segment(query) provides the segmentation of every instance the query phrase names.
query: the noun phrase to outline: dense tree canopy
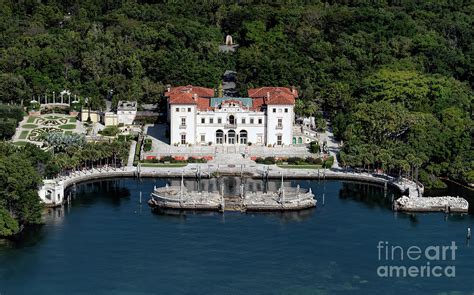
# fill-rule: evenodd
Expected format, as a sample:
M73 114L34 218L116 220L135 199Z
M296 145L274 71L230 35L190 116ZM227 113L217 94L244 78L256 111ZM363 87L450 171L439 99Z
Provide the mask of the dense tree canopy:
M300 95L296 110L302 114L312 115L322 111L331 118L335 134L345 142L341 159L348 165L382 169L418 176L429 186L434 176L449 176L469 182L474 182L472 141L473 123L474 45L473 1L464 0L451 1L443 0L412 1L404 0L363 1L357 0L237 1L158 1L133 0L80 1L76 0L22 1L2 0L0 4L0 73L1 101L18 103L29 100L30 96L67 88L95 102L112 95L112 102L122 99L136 99L142 102L160 102L166 85L193 84L215 88L226 68L238 71L238 84L243 95L248 87L275 85L300 87ZM235 54L219 53L218 48L228 33L240 46Z

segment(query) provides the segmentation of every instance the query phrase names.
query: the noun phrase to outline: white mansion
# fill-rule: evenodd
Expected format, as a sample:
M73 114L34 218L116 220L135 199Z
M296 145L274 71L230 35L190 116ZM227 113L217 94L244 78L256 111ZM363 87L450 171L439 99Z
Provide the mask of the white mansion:
M170 125L170 144L175 145L183 145L187 144L200 145L216 144L224 145L250 144L279 146L295 144L293 136L294 107L297 90L283 87L265 87L248 90L248 97L214 97L214 90L212 89L188 85L184 86L169 88L165 95L168 99L168 118Z

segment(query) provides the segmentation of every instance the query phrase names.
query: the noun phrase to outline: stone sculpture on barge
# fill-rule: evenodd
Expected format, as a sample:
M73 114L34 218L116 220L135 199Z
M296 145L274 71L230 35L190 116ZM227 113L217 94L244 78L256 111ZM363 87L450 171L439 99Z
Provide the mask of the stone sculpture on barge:
M240 192L239 196L225 197L223 186L221 186L221 191L206 192L192 191L188 191L184 184L184 178L182 177L180 186L168 186L155 188L148 203L152 209L171 209L194 210L203 210L222 211L226 210L243 211L283 211L300 210L315 207L317 202L311 190L302 189L298 186L295 188L285 188L283 185L283 176L281 185L277 192L245 192L243 184L240 187Z

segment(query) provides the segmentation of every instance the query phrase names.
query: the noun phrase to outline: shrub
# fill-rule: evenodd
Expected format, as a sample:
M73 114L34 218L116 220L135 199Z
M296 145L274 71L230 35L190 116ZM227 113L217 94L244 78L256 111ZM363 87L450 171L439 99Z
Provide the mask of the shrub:
M171 162L173 161L173 157L169 156L165 156L163 157L162 157L160 161L164 163L165 162Z
M288 164L295 165L299 164L297 163L299 162L303 160L304 159L302 159L298 157L291 157L287 159Z
M310 152L313 153L319 153L320 149L320 147L318 143L319 142L313 141L310 144Z
M107 126L101 131L99 133L104 136L113 136L117 135L120 131L118 127L116 126Z
M260 157L257 157L255 160L256 163L263 164L264 163L264 159Z
M146 153L147 152L152 150L152 140L150 139L145 139L143 147L143 149Z
M325 162L324 160L323 167L324 168L331 168L334 162L334 158L332 155L330 158L329 156L326 160Z
M273 157L266 157L263 162L265 163L263 164L275 164L276 162L275 158Z
M206 159L202 158L189 157L187 161L189 163L206 163L207 161Z

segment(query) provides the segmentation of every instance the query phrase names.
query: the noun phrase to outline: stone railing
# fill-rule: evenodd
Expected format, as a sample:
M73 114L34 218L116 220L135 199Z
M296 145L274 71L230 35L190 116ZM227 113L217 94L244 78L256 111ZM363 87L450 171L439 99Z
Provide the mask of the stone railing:
M224 125L224 129L236 129L237 127L237 123L231 124L229 123Z

